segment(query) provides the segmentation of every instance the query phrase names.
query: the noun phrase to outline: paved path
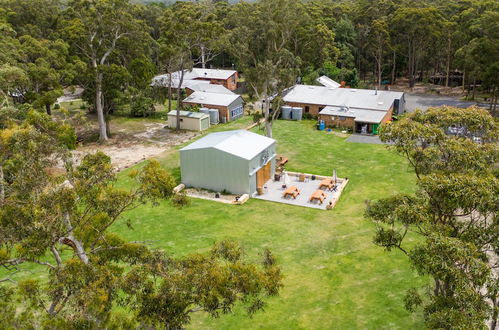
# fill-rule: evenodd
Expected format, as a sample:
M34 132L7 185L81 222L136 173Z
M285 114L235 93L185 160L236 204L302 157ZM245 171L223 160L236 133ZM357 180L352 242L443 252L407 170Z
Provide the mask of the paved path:
M429 107L447 105L462 108L466 108L473 105L478 105L483 107L487 107L487 104L478 104L475 102L466 101L462 101L457 97L444 96L430 95L424 95L410 94L406 93L405 96L406 104L405 108L407 112L411 112L417 109L425 110Z
M378 144L383 144L385 143L381 142L378 136L366 135L357 134L353 134L345 140L348 142L359 143Z

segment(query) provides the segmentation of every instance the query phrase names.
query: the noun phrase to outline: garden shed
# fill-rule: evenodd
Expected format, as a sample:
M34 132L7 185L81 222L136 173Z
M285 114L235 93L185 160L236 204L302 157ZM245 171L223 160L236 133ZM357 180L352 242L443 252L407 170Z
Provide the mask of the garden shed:
M209 134L180 150L181 180L187 187L201 188L219 192L226 191L235 194L253 194L257 191L257 187L262 187L274 175L275 162L276 140L244 130L235 130Z
M198 131L202 131L208 129L210 126L210 116L207 114L199 112L180 111L180 129ZM177 110L173 110L168 113L168 128L176 128L177 118Z

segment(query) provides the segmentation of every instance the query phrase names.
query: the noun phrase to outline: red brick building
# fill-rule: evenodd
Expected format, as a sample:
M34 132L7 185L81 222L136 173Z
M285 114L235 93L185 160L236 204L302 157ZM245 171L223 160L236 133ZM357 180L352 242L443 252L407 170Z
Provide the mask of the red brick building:
M404 94L401 92L383 91L360 89L341 88L321 86L297 85L289 89L285 94L283 98L284 104L289 106L302 108L304 116L310 115L324 121L326 126L333 127L348 128L357 133L370 134L377 134L379 125L392 119L392 115L402 113L405 105Z
M193 68L191 71L184 71L184 73L181 88L187 88L189 85L201 83L221 85L232 91L237 89L238 72L234 70L212 69ZM165 74L154 77L152 83L153 86L157 86L168 87L170 76L169 74ZM181 70L176 72L172 73L171 78L172 87L177 88L179 84L181 76Z

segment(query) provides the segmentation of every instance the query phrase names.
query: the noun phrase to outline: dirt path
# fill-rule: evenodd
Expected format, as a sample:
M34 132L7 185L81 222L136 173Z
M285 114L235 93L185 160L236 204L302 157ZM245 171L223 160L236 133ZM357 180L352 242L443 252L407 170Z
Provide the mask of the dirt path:
M119 171L134 165L142 161L159 155L173 147L188 141L201 133L184 131L177 134L173 131L165 127L165 123L144 123L144 132L129 135L123 130L118 130L117 137L110 139L108 143L104 145L93 143L87 144L78 148L74 151L75 161L78 162L84 155L98 151L101 151L111 157L111 162L118 172Z

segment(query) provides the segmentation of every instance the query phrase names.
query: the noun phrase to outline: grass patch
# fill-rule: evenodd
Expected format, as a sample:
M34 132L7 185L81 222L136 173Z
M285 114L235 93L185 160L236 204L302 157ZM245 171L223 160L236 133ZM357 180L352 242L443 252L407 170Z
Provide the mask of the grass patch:
M224 239L232 239L241 243L250 259L258 261L264 248L272 249L282 266L284 275L284 287L279 296L268 299L265 312L257 313L251 320L240 307L234 313L213 319L202 313L194 315L189 329L358 329L423 329L422 315L408 313L403 307L403 298L408 288L424 284L426 280L416 275L403 255L396 251L388 253L373 245L374 226L363 218L366 200L379 198L402 192L411 193L415 188L415 178L404 159L382 145L349 143L342 137L315 130L315 121L275 121L274 136L278 142L278 153L289 157L288 170L328 175L336 168L339 177L348 177L350 181L333 211L311 209L252 199L242 206L230 205L193 198L191 205L180 210L173 207L168 200L155 207L146 205L126 213L123 217L131 220L134 229L127 228L124 218L110 229L129 240L149 241L152 246L177 256L208 251L214 242ZM167 152L159 159L162 165L180 179L178 150L174 149ZM45 278L41 266L24 266L16 278ZM210 128L209 132L242 128L251 123L251 118L245 117L234 122ZM118 185L129 189L134 183L127 175L130 169L119 173ZM416 242L416 237L408 236L409 245ZM142 162L131 169L142 167Z
M313 121L292 122L288 121L275 121L274 136L278 142L278 152L290 158L287 169L330 176L335 168L339 176L350 178L350 182L334 210L329 212L252 199L241 207L194 199L189 207L180 210L174 209L168 201L154 208L145 206L126 214L136 229L130 230L122 223L112 229L131 240L150 240L153 246L178 256L207 251L215 241L229 238L241 242L250 257L257 261L264 248L269 248L277 255L285 273L284 287L279 297L269 299L266 312L257 314L251 319L247 318L243 310L237 309L235 313L214 320L201 313L194 316L191 328L233 329L240 328L318 329L329 328L423 328L421 315L408 313L403 306L403 297L407 288L425 283L410 268L406 258L398 252L387 253L372 244L374 226L363 218L366 200L379 198L400 192L412 192L415 187L415 178L402 158L380 145L349 143L343 138L317 130ZM169 169L179 178L178 151L171 151L160 159L163 166ZM239 120L226 126L217 126L209 131L237 128ZM123 176L120 183L126 187L132 183Z

